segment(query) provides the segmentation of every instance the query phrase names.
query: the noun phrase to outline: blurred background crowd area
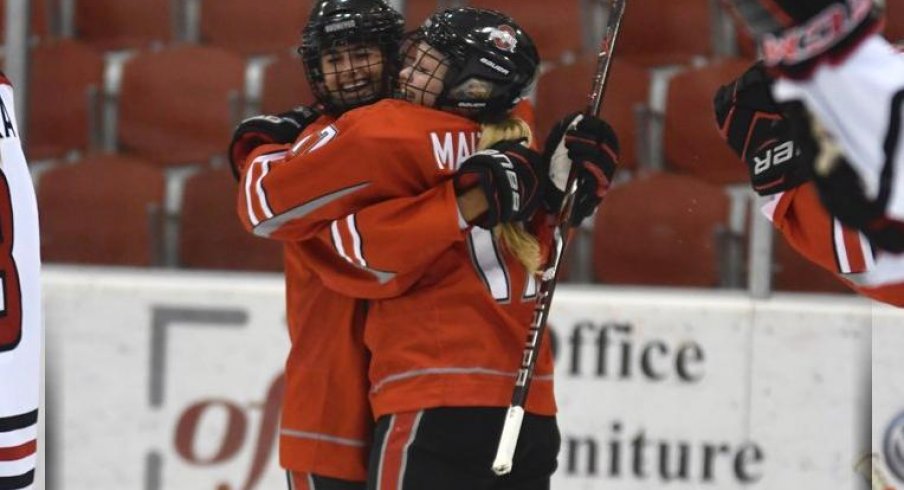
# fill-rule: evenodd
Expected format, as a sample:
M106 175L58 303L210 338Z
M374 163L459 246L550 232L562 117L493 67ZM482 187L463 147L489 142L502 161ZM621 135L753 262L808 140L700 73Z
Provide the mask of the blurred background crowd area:
M26 48L27 82L23 88L26 152L37 187L42 229L42 256L46 263L222 270L281 271L281 245L252 237L241 228L235 214L235 184L224 155L234 127L242 118L259 113L276 113L312 100L295 48L314 0L31 0ZM623 171L596 217L584 224L570 253L568 282L714 288L743 288L747 282L752 193L748 190L746 169L717 135L710 102L717 87L742 73L755 57L755 49L717 0L635 0L628 4L602 114L616 127L622 142ZM601 0L392 0L413 29L436 9L467 5L497 9L513 16L534 38L545 61L533 96L541 139L557 118L584 107L607 10ZM843 292L847 289L830 275L803 261L777 237L769 268L775 291ZM904 39L904 0L890 0L885 35L892 40Z

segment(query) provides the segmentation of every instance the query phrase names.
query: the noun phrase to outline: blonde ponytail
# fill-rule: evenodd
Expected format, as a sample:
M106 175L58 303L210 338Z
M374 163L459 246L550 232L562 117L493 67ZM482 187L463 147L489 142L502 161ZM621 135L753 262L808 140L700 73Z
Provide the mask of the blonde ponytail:
M502 223L493 229L494 234L509 251L514 254L530 273L536 273L541 265L540 248L538 240L526 230L521 223ZM478 144L478 150L486 149L500 141L526 139L525 146L530 146L534 140L529 125L519 118L510 118L500 123L483 124L481 128L481 137Z

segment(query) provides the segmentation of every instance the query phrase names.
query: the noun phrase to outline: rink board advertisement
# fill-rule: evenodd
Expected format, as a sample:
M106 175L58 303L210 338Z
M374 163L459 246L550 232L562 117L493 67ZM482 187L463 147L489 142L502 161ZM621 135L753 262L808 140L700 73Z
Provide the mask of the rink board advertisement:
M904 372L904 313L856 298L807 296L755 302L739 295L653 290L559 288L551 317L556 358L556 385L563 442L553 489L768 489L809 488L860 489L862 478L853 469L858 458L871 451L889 483L904 487L904 382L897 373ZM63 490L118 488L149 490L242 490L286 488L276 451L282 364L288 347L282 280L276 275L156 273L86 269L50 268L45 275L48 410L48 489Z

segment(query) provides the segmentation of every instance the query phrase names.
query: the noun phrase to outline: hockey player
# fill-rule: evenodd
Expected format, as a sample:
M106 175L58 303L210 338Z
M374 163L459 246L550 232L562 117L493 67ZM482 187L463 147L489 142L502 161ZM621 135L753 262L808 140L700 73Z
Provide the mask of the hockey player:
M494 145L493 150L468 157L478 145L479 122L501 121L533 80L538 60L532 42L511 19L494 12L471 9L454 9L433 16L411 47L410 65L401 72L406 99L429 107L398 101L384 101L349 112L315 139L293 147L262 145L246 159L238 207L246 227L257 235L284 240L322 239L364 275L383 283L404 283L395 296L370 302L364 338L371 351L371 402L378 424L370 468L369 488L548 488L559 444L551 382L551 358L548 346L540 355L537 381L527 407L526 427L514 474L498 481L489 469L533 307L535 283L527 268L489 232L498 223L526 221L543 196L544 178L536 155L516 141ZM589 117L574 130L563 131L579 170L584 197L576 210L576 219L591 214L615 169L614 135L604 122ZM372 211L409 195L416 200L431 193L440 205L432 215L417 215L414 207L403 207L393 220L375 219ZM421 218L423 251L408 255L397 255L398 226ZM495 133L497 125L484 126L483 135ZM463 202L476 191L476 206Z
M403 281L377 281L375 288L370 285L374 278L337 256L335 251L314 240L286 242L287 293L293 346L287 364L280 451L282 464L288 469L291 488L362 488L372 419L367 401L366 362L368 355L359 336L365 305L342 292L381 296L397 293ZM379 1L320 1L306 29L301 50L310 83L320 102L315 109L302 107L277 116L259 116L242 122L229 149L234 170L239 176L247 151L265 143L297 141L301 146L326 128L343 112L386 96L394 85L379 73L383 66L396 76L398 69L392 56L385 56L382 65L372 45L378 45L385 54L398 40L400 19ZM367 214L377 221L393 225L394 238L404 237L407 223L422 223L410 210L424 216L433 216L449 201L433 197L436 191L411 199L402 198L369 209ZM397 255L407 257L431 257L424 252L430 247L443 247L461 238L458 228L444 245L443 238L420 226L407 238L393 241L400 246ZM518 105L518 114L529 122L534 118L527 102ZM351 21L360 21L351 29L334 29ZM316 333L327 333L329 341L315 341ZM372 28L368 36L357 30L363 27ZM366 289L349 289L349 283Z
M15 114L13 91L10 81L0 72L0 205L0 247L2 254L0 281L3 298L0 320L0 488L14 490L34 488L38 438L37 426L41 372L40 350L42 331L38 217L35 193L22 149Z
M365 302L329 289L315 271L327 255L313 242L285 241L287 311L291 346L285 369L285 383L279 439L280 463L286 469L290 489L321 490L363 490L373 422L368 400L367 365L369 356L363 342ZM298 51L317 102L313 108L301 107L277 116L251 118L240 124L230 149L233 170L239 175L244 165L243 155L262 143L289 143L315 137L345 112L393 95L399 68L398 54L404 23L402 16L381 0L320 0L315 6L302 35L302 44ZM350 265L340 260L327 265L355 274Z
M893 275L888 279L884 270L894 266L893 256L886 252L874 250L860 232L844 225L823 208L811 178L812 154L802 150L792 134L791 127L769 92L773 81L761 63L756 63L737 79L719 89L714 99L716 118L720 133L749 168L752 188L761 195L772 197L763 211L792 247L812 262L838 275L841 280L865 296L904 308L904 277Z
M728 0L735 8L759 42L766 67L779 77L772 90L778 102L799 101L795 108L786 110L800 142L813 147L813 180L830 212L848 224L862 231L876 247L898 254L904 253L904 152L901 148L904 95L904 58L898 56L892 46L876 33L881 25L881 9L875 0ZM904 258L900 258L898 267L904 269Z

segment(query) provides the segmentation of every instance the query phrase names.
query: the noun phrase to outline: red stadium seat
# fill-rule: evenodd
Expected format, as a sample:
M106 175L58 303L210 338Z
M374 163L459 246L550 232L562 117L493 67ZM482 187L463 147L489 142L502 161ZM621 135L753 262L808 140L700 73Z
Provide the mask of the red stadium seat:
M692 177L663 173L654 173L642 176L612 189L599 209L594 226L593 253L594 273L596 280L604 283L658 286L679 286L716 287L720 281L719 261L720 255L717 244L717 233L728 221L729 199L722 189Z
M752 60L757 59L757 48L755 40L748 34L739 28L736 31L736 37L738 48L738 52L741 57Z
M236 213L237 184L229 169L202 170L188 179L185 184L180 224L180 235L179 252L181 265L188 268L199 269L283 271L282 245L278 242L255 237L243 229Z
M264 9L257 0L201 0L200 29L201 42L231 50L246 55L255 55L279 52L300 44L301 38L300 33L308 18L314 3L310 0L268 0Z
M712 101L718 87L741 75L749 66L751 62L743 59L729 59L716 62L702 68L689 70L675 76L669 83L665 119L664 142L666 165L674 171L691 174L713 183L720 184L748 181L747 168L731 150L718 134Z
M274 114L282 112L300 104L313 105L315 101L306 78L302 61L299 56L295 54L283 53L272 63L266 66L264 70L260 112L266 114Z
M142 161L118 155L94 155L76 164L57 166L42 174L38 187L38 205L41 212L42 258L48 262L136 266L148 266L157 263L164 191L164 176L161 169Z
M621 150L621 160L624 167L633 168L637 163L636 147L637 125L633 108L638 104L645 104L648 98L650 78L648 70L617 57L613 63L601 114L616 130L620 140ZM573 64L554 68L540 78L537 88L537 111L538 131L544 140L554 123L569 113L583 110L587 103L587 95L590 91L596 66L596 57L582 58Z
M712 26L711 21L710 0L644 0L629 3L626 8L617 48L619 56L629 56L649 66L687 62L696 56L710 56L713 52L711 38Z
M157 44L171 43L174 39L174 13L172 7L174 3L170 0L80 0L76 3L75 22L76 36L100 49L106 50L142 48Z
M580 0L559 0L555 2L542 2L518 0L470 0L469 6L492 9L508 14L529 34L536 44L542 59L557 60L566 51L581 53L583 45L583 30Z
M438 0L405 0L405 10L406 28L410 30L418 28L431 14L440 9Z
M37 0L30 2L31 9L30 13L31 21L29 28L29 38L34 39L42 39L47 37L50 32L49 25L49 17L47 9L47 5L44 0ZM0 0L0 44L5 43L5 33L6 21L5 17L6 7L6 0Z
M886 1L886 14L885 35L890 41L895 42L904 41L904 4L899 0Z
M104 61L102 55L83 43L71 40L60 40L43 43L31 50L31 66L28 95L29 111L26 153L31 161L61 157L70 150L87 150L90 142L89 127L89 88L100 90L103 84Z
M774 244L773 262L773 289L777 291L827 293L854 293L837 276L812 263L798 254L780 235L780 233L776 233Z
M156 52L140 54L125 63L120 89L117 134L120 151L140 156L162 165L175 165L208 162L212 157L224 154L234 127L241 115L244 87L245 61L236 54L218 48L184 45Z

